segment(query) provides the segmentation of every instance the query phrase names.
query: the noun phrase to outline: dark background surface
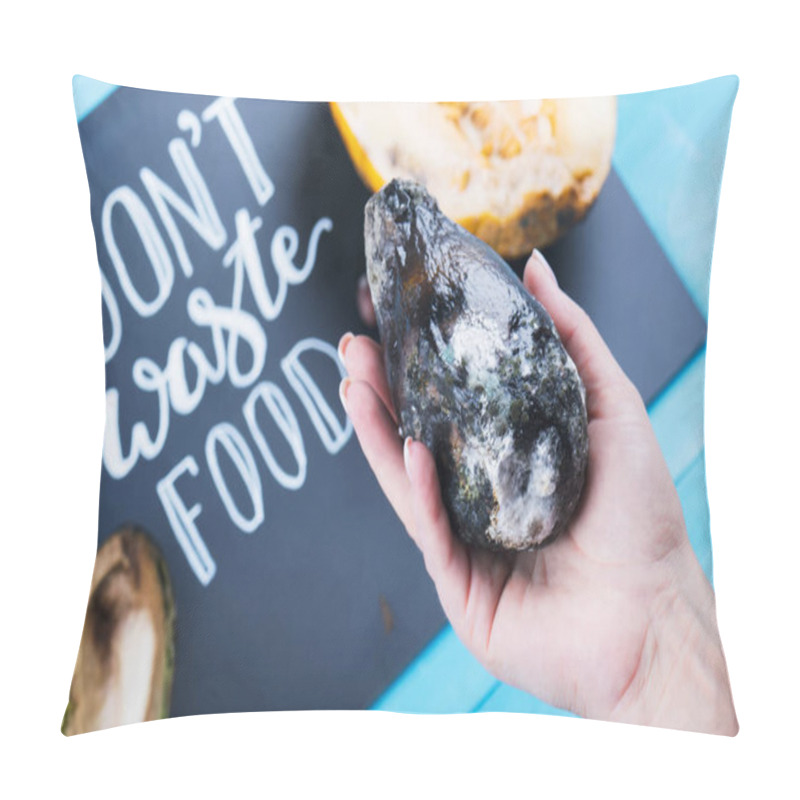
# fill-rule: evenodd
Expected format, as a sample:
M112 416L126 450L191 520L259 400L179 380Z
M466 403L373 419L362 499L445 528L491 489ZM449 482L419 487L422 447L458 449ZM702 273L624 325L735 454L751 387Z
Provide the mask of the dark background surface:
M154 399L133 385L130 368L137 357L146 356L163 366L170 343L183 334L211 353L210 333L196 328L186 315L186 300L191 289L203 285L221 306L231 303L232 270L222 268L222 257L234 238L233 215L243 206L264 220L256 236L266 271L271 275L269 243L279 225L293 225L301 241L295 263L303 263L310 230L321 216L332 218L334 231L321 236L315 268L307 282L290 288L281 316L263 324L269 342L263 377L283 389L299 421L308 458L307 481L297 492L284 489L271 478L247 430L241 408L251 389L237 389L227 381L207 388L201 405L187 417L172 413L166 446L154 461L140 460L126 478L115 481L103 468L99 517L100 544L125 521L142 525L160 545L171 572L177 607L176 669L171 711L173 715L277 709L367 708L446 622L420 558L379 489L353 435L338 455L328 454L278 364L298 340L313 336L335 345L345 330L361 331L355 305L355 284L364 267L362 209L369 195L353 169L324 104L237 100L236 104L276 193L260 208L217 122L203 123L201 144L191 149L227 230L228 242L215 253L175 214L196 272L190 279L182 274L164 228L160 228L175 264L175 283L166 305L152 318L141 320L125 301L100 234L100 215L106 195L121 184L130 185L158 219L138 174L147 165L182 196L186 194L166 149L170 139L181 134L175 121L182 108L199 115L213 98L120 88L80 124L100 263L120 306L123 330L121 347L107 366L107 386L119 388L124 451L128 450L131 425L141 419L153 434L158 423ZM587 219L547 253L563 287L585 307L648 402L705 340L705 324L616 175L612 174ZM212 481L204 453L206 434L216 423L233 423L248 443L259 466L266 514L263 526L246 535L231 522ZM199 476L185 476L176 484L187 506L203 504L196 523L218 567L214 579L203 587L189 567L156 494L156 483L188 454L197 459ZM132 276L144 295L152 298L156 286L137 238L121 223L114 229ZM330 405L344 422L337 395L338 373L332 363L310 357L306 361ZM290 468L292 460L275 427L264 431L279 461ZM252 298L245 290L244 308L257 315Z
M706 340L706 324L652 233L642 218L617 174L612 170L596 202L583 221L558 243L544 251L563 289L587 311L617 359L648 405Z

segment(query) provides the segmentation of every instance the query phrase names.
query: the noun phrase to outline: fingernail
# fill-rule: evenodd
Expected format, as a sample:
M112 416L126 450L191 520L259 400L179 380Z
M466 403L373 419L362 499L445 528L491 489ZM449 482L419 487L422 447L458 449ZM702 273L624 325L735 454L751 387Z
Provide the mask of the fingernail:
M558 281L556 276L552 268L542 253L536 247L532 254L537 260L545 269L547 273L552 279L556 286L558 286Z
M355 336L350 332L346 332L341 338L339 342L337 350L339 359L342 365L345 366L345 352L350 342Z
M409 468L410 462L410 446L412 439L411 437L406 437L404 444L403 450L404 464L407 475L410 477L410 472Z
M346 412L347 412L347 408L346 397L351 381L352 380L348 377L342 380L339 387L339 392L340 400Z

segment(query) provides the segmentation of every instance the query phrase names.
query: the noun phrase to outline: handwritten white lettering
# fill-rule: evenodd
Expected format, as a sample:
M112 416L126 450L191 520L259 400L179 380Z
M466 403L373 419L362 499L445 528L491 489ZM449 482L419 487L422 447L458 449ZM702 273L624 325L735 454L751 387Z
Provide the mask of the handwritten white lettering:
M207 435L205 447L206 458L214 483L232 522L245 533L252 533L264 520L264 510L261 481L253 455L247 443L237 429L229 423L223 422L214 426ZM252 516L248 517L243 514L236 504L223 475L218 461L217 448L218 443L224 448L234 465L247 491L253 506Z
M177 119L177 124L179 129L190 134L190 143L193 148L197 148L201 142L202 134L202 123L196 114L186 109L184 109L179 112Z
M101 269L101 291L102 301L105 305L108 313L110 330L109 341L104 347L105 364L113 358L117 351L121 342L122 334L122 325L119 307L112 289L103 271Z
M140 457L150 460L156 457L162 450L167 436L169 421L169 401L167 380L165 375L151 359L140 358L134 363L132 371L134 382L142 391L156 394L158 402L158 426L156 436L151 438L145 422L138 421L132 426L131 449L127 456L123 455L119 426L119 391L115 388L109 388L106 393L106 424L104 437L103 458L104 465L111 476L117 479L125 477L135 465Z
M107 197L103 205L101 222L104 241L122 289L132 308L142 317L151 317L161 308L168 297L174 283L174 268L165 244L150 212L136 193L126 184L112 191ZM156 297L152 300L146 301L135 287L116 241L113 226L113 210L118 205L126 211L135 228L144 248L158 285Z
M306 368L300 361L300 357L304 352L315 351L326 355L334 362L342 378L346 374L339 361L336 349L328 343L312 336L297 343L281 361L281 368L286 378L305 408L326 450L331 454L339 452L351 436L353 429L351 420L346 415L344 426L340 421Z
M194 269L181 234L170 209L178 213L194 230L213 251L219 250L226 243L227 235L207 186L185 141L175 137L167 146L176 169L186 188L192 202L191 206L182 198L149 167L143 167L140 171L140 176L168 234L178 257L178 261L186 277L192 277Z
M275 192L274 184L267 174L256 152L252 142L234 102L234 98L225 97L214 100L201 114L204 121L217 119L235 153L259 205L264 206Z
M250 218L249 212L245 208L238 210L235 217L236 239L223 257L223 266L234 268L234 280L232 306L241 307L246 280L262 318L268 321L276 319L281 312L286 299L288 285L297 285L307 280L315 264L319 237L324 232L332 230L333 225L330 219L323 217L315 223L310 236L306 260L300 269L292 261L298 250L298 233L289 226L283 226L276 231L271 242L271 258L279 282L273 299L266 282L264 268L254 235L263 225L260 217Z
M296 396L263 376L269 346L265 324L278 319L285 306L290 288L308 280L315 268L322 234L334 230L330 217L320 217L311 228L303 257L297 228L279 224L263 243L256 240L265 220L241 206L233 216L233 239L220 261L232 274L230 303L198 284L189 290L185 312L198 335L183 331L162 350L163 365L143 355L132 360L132 384L145 395L139 417L131 424L129 445L120 428L120 390L111 385L106 392L107 413L103 460L110 477L124 479L141 459L150 461L161 455L168 437L171 413L187 417L201 405L209 387L227 380L233 388L251 390L240 409L247 429L230 421L217 422L206 432L204 454L209 476L232 525L249 535L265 523L265 500L260 469L284 489L298 491L305 483L309 468L303 433L296 412L298 399L327 453L337 454L352 435L352 425L335 400L324 395L335 384L319 372L319 353L344 375L334 346L313 336L298 341L279 362L281 372ZM216 119L260 207L264 207L276 191L232 98L218 98L199 115L184 108L176 116L180 134L165 145L180 182L172 181L145 165L137 173L145 190L138 194L130 185L121 185L108 194L101 210L102 236L114 272L101 268L101 290L108 323L104 350L107 364L118 355L124 331L118 300L120 289L137 316L150 318L164 307L175 284L174 257L186 279L196 279L192 258L198 251L186 231L191 230L210 251L220 252L229 240L210 189L192 152L209 140L205 124ZM196 523L204 507L198 502L188 507L175 484L200 477L200 464L188 453L156 485L156 492L174 536L201 585L208 586L218 568ZM119 291L109 281L116 276Z
M216 572L216 564L209 552L195 522L203 507L198 503L187 509L175 486L177 479L187 472L195 478L199 475L199 467L193 456L186 456L163 478L157 484L156 489L174 534L185 555L190 566L202 585L209 585Z
M307 460L301 431L296 417L286 397L280 388L273 383L265 381L256 385L244 404L243 411L249 430L270 472L277 482L285 488L295 490L301 488L306 478ZM259 400L263 403L290 447L297 466L296 470L293 474L283 469L278 463L257 421L256 413Z

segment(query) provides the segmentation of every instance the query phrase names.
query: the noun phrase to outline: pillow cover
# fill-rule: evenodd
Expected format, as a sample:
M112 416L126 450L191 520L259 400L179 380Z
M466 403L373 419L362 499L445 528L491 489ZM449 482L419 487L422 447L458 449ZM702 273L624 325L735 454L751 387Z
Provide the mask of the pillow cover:
M236 711L368 708L411 712L522 711L582 715L731 733L735 723L721 648L713 635L696 656L715 676L713 697L695 699L701 719L650 713L640 661L676 638L674 628L652 624L652 608L674 605L649 586L663 579L654 566L638 573L641 542L653 538L642 513L663 519L661 496L678 530L665 549L681 553L680 536L689 538L693 560L672 559L670 569L704 598L700 605L713 617L712 571L702 421L709 274L719 189L737 78L617 98L509 103L329 104L206 97L117 87L76 76L74 90L101 275L107 406L100 491L98 555L63 731L72 734L161 717ZM418 515L406 532L403 502L412 503L418 451L407 445L405 499L392 495L390 470L369 451L379 440L355 405L366 336L386 340L373 273L365 287L365 204L392 178L413 180L435 197L442 212L503 256L550 313L585 386L589 463L569 526L554 543L532 552L508 554L456 542L451 559L468 558L476 587L484 565L512 564L492 599L492 635L507 625L511 641L522 643L539 622L502 615L523 570L546 629L521 656L516 645L495 652L471 639L472 622L448 604L448 579L437 567ZM667 465L670 487L625 494L625 479L605 486L592 370L603 356L579 357L583 335L597 348L604 342L643 400L658 446L648 462ZM608 530L623 529L633 515L644 532L612 552L613 580L606 571ZM586 524L599 482L615 510L613 522ZM569 328L572 300L585 310L600 336ZM415 190L405 189L390 229L401 228ZM433 249L424 225L416 231L419 266ZM561 564L588 535L588 564ZM522 483L542 487L540 448ZM467 360L490 345L471 333L462 346ZM653 693L675 690L657 683L667 663L649 662ZM577 598L567 614L545 593L548 588ZM406 252L395 235L384 268ZM362 382L380 394L384 374ZM594 676L571 695L560 687ZM403 452L397 434L384 455ZM548 261L559 286L546 284ZM401 433L419 439L400 416ZM453 317L441 335L452 337Z

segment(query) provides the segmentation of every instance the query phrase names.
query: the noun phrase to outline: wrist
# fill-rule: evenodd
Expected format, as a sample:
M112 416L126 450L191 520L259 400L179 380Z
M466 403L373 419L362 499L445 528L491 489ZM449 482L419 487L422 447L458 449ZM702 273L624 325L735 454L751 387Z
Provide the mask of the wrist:
M614 710L613 719L624 722L734 736L738 729L726 665L716 621L714 594L693 554L689 553L691 565L684 564L676 573L685 576L681 582L670 585L654 605L651 622L644 639L640 661L628 687Z

